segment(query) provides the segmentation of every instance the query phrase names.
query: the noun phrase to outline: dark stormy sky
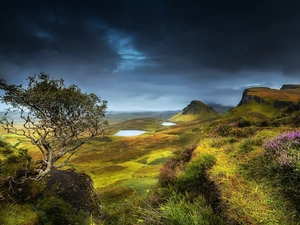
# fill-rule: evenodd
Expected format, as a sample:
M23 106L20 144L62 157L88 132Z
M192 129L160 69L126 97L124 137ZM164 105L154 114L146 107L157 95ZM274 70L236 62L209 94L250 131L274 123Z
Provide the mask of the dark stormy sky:
M241 98L242 92L245 88L253 86L267 86L279 89L283 83L300 83L300 1L262 0L236 1L214 0L205 1L171 0L129 0L67 1L3 0L0 6L0 77L6 79L9 83L22 84L28 76L42 72L56 78L63 78L67 84L75 84L86 92L93 92L109 102L109 110L168 110L181 109L194 99L200 100L206 103L212 102L227 105L236 105Z

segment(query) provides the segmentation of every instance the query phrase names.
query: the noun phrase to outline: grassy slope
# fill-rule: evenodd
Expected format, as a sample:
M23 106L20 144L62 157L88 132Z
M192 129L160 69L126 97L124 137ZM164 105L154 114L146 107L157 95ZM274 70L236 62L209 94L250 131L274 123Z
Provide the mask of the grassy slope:
M166 120L173 116L175 114L179 112L179 110L177 111L170 111L152 112L124 112L108 113L108 120L110 124L114 124L126 121L126 120L130 120L140 118L144 118L148 117L162 120Z
M279 113L280 113L280 110L275 108L273 105L259 104L253 100L247 104L245 104L241 106L236 107L232 109L224 115L222 119L230 119L234 120L245 119L253 120L253 122L261 120L264 120L269 119L275 116Z
M256 133L256 135L242 139L231 137L215 139L208 138L202 141L194 153L194 158L201 154L207 153L212 154L217 158L217 163L209 172L211 180L217 184L221 192L222 206L223 215L227 218L229 224L294 224L298 222L291 218L296 218L297 212L291 206L288 200L283 197L280 188L276 188L276 181L264 176L258 176L263 173L265 166L259 159L262 157L263 151L261 144L268 136L272 136L278 132L270 130L264 130ZM255 171L255 175L249 171Z

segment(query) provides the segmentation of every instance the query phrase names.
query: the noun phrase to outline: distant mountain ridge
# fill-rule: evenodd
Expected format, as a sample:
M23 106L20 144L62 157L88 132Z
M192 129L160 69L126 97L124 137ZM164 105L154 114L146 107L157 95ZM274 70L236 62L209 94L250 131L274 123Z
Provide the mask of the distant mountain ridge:
M224 114L230 110L230 109L234 107L235 106L221 105L223 104L211 103L206 104L210 106L213 108L213 109L220 113Z
M210 106L207 105L202 102L197 100L192 100L194 101L191 101L189 105L188 105L180 112L176 114L172 117L171 116L170 121L176 122L185 121L192 121L199 120L199 121L208 119L212 119L220 116L221 114L215 110Z

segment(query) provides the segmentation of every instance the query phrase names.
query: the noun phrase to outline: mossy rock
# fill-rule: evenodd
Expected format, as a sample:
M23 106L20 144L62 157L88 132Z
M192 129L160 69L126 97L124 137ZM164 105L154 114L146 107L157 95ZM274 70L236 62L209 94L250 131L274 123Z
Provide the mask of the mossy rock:
M92 179L86 174L82 173L77 173L73 171L65 170L52 170L45 179L47 188L48 189L54 192L62 199L70 204L75 208L83 211L93 215L100 218L102 215L102 209L99 197L94 188Z

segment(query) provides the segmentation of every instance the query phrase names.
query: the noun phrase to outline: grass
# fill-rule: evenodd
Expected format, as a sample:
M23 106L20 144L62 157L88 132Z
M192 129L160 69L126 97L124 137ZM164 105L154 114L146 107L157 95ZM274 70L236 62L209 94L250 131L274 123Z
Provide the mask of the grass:
M15 204L5 204L5 206L1 205L0 205L2 209L0 211L0 224L7 225L17 225L15 224L22 225L34 225L38 223L38 217L36 211L30 204L17 205Z
M211 170L209 174L211 179L216 182L222 194L221 199L222 212L227 219L229 224L233 223L244 224L297 224L297 220L293 220L296 216L297 212L291 208L290 202L284 198L280 188L276 189L269 178L265 176L254 176L248 172L251 170L260 171L265 171L265 165L261 163L259 165L255 159L262 157L262 150L261 146L262 142L261 138L265 135L270 136L274 135L273 132L262 131L262 132L246 139L242 139L234 143L226 142L221 138L217 140L224 143L221 145L217 145L216 140L206 139L202 141L194 153L196 158L197 155L206 153L213 154L217 159L216 165Z
M281 90L266 88L249 88L250 92L248 92L248 95L253 95L258 96L264 99L274 99L280 101L286 101L295 102L299 99L299 95L300 91L296 89L290 90Z
M171 118L170 117L170 121L177 122L183 122L198 121L203 121L211 119L214 119L220 116L220 114L216 112L208 112L204 111L196 114L184 114L181 112L178 113Z
M104 212L104 219L101 224L270 224L300 224L298 213L294 208L291 202L283 193L283 188L279 186L279 178L273 177L266 173L266 163L263 159L264 154L263 143L279 133L294 129L290 127L252 127L251 123L244 127L235 127L223 137L219 135L213 136L208 135L219 123L212 124L213 120L201 121L183 122L171 127L164 127L160 125L160 121L147 118L131 120L113 127L114 131L122 128L146 129L151 131L143 135L135 137L119 137L113 136L113 132L104 137L98 137L83 146L70 161L69 167L89 174L92 178L96 189L100 196ZM178 159L182 149L188 145L199 143L197 148L193 151L191 161L181 162L175 173L178 186L172 188L159 186L157 178L163 165L169 158ZM29 205L8 205L0 209L0 224L23 224L24 215L28 213L28 221L34 222L40 215ZM40 157L39 151L27 140L18 136L3 133L1 139L10 143L17 149L26 147L33 161ZM260 106L250 103L249 108L237 109L233 112L241 118L244 117L243 110L252 108L256 113L264 112L260 118L266 119L273 116L274 110L268 106ZM208 200L207 187L212 187L202 183L211 182L218 190L219 200L217 213ZM212 161L203 171L198 164L205 165L204 161ZM203 156L213 157L211 160L207 159L203 161Z

